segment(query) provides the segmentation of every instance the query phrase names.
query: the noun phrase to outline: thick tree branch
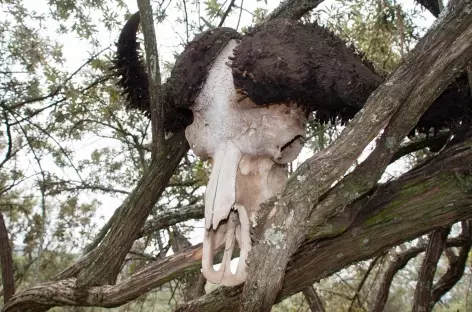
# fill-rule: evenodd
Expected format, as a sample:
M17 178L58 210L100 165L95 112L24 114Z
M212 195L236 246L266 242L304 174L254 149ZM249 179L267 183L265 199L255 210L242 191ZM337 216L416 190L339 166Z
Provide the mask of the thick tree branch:
M310 226L315 228L314 236L326 220L345 208L351 202L374 187L405 135L411 130L428 107L441 93L453 79L456 72L455 68L461 68L467 64L472 53L472 45L469 39L472 34L472 15L463 11L471 3L467 0L449 8L446 15L427 34L417 45L406 61L370 97L362 112L358 114L341 135L330 147L305 162L289 180L283 194L266 205L262 210L264 228L257 234L262 238L252 251L248 271L248 279L244 286L244 297L241 303L240 311L270 311L282 284L285 268L291 255L298 247L305 237L308 225L305 220L310 219ZM341 177L354 162L365 147L387 124L387 126L374 151L365 161L331 190L330 186ZM264 220L270 211L271 218L268 223Z
M452 227L448 226L446 228L440 229L433 232L430 236L429 242L418 278L416 287L413 307L412 312L428 312L432 306L430 303L431 299L431 292L433 284L433 279L436 271L437 265L441 255L444 250L447 237Z
M161 147L165 145L164 129L161 121L163 108L162 104L160 100L161 96L161 77L158 52L157 47L156 35L154 26L153 11L149 0L137 0L140 14L140 22L142 29L146 54L147 68L149 83L149 91L151 110L151 118L152 130L153 148L152 153L154 159L161 151Z
M51 282L29 288L19 293L8 302L5 306L4 311L27 311L33 307L37 308L44 306L65 306L63 305L79 306L115 307L121 305L146 293L151 289L160 286L173 279L175 275L179 275L185 273L185 271L198 268L200 264L202 249L200 244L188 250L163 259L155 262L114 286L104 286L90 287L79 290L75 287L76 279L71 278L55 282Z
M466 219L472 212L470 208L472 201L471 185L472 163L472 149L467 147L471 140L442 152L442 153L427 163L404 175L397 180L376 188L375 192L365 195L346 209L346 214L342 218L338 216L328 221L322 239L312 238L301 245L290 261L281 290L277 297L278 302L338 270L357 261L365 260L391 247L429 232L434 228L448 225L459 220ZM233 288L222 288L177 309L177 311L237 311L243 287Z
M458 220L472 218L472 192L472 162L472 139L447 150L430 162L408 173L397 180L378 187L376 192L370 196L365 196L354 203L349 211L357 213L345 224L327 222L332 229L330 233L325 234L331 238L309 240L301 245L290 261L282 290L277 299L281 300L286 297L301 291L318 280L354 262L367 259L386 249L421 235L433 228L450 224ZM16 294L5 308L5 312L16 311L25 311L26 308L48 302L50 293L54 293L55 301L50 305L90 305L108 307L121 305L166 282L184 275L185 273L199 270L201 259L201 245L197 245L186 251L153 263L117 285L77 289L71 279L64 283L60 281L38 286ZM178 311L233 311L237 309L242 287L219 289L178 309ZM464 240L451 239L451 246L456 246ZM76 301L71 299L71 294L80 294ZM338 235L340 225L346 231Z
M3 292L3 299L5 304L14 294L15 290L13 268L12 252L9 239L8 230L7 230L3 216L3 215L0 211L0 262L2 270Z

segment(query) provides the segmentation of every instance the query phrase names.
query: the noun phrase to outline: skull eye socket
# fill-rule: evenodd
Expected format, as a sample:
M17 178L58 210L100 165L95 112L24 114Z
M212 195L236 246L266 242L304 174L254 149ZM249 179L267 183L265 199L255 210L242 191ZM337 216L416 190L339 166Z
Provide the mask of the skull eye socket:
M299 154L305 142L305 138L301 135L296 135L296 136L282 146L279 150L280 152L279 157L277 157L274 161L279 164L283 164L288 163L294 161Z

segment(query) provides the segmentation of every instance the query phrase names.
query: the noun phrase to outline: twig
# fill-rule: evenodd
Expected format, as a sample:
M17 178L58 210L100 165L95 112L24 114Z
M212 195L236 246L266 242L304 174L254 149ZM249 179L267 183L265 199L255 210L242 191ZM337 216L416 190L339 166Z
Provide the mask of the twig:
M218 23L218 27L222 27L224 23L224 22L229 14L235 2L235 0L231 0L231 1L227 9L224 13L221 19L219 25Z
M7 112L3 108L3 114L6 130L7 139L8 143L7 144L7 151L5 156L3 160L0 164L0 168L4 168L3 167L8 160L12 157L12 146L13 144L12 139L10 126ZM4 105L3 101L1 104L2 108Z
M241 0L241 5L239 15L237 24L236 29L237 30L238 30L240 23L243 9L244 1L245 0Z
M84 63L76 70L71 74L58 86L48 94L44 96L37 97L28 99L21 102L10 105L9 104L9 109L13 110L19 108L23 107L25 105L45 100L57 96L64 86L81 70L98 56L111 47L112 46L108 46L100 51L93 55Z

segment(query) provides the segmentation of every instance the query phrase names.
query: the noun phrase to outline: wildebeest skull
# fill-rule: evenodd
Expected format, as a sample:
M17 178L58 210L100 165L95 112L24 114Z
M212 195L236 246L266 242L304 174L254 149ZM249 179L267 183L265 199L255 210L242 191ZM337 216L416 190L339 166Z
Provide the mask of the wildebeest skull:
M305 132L303 126L306 113L317 112L313 116L323 124L338 119L344 124L361 109L368 97L382 82L383 78L374 71L372 65L362 59L356 51L328 30L315 24L305 24L290 20L279 19L265 23L242 36L233 29L223 27L207 31L195 37L177 59L171 74L162 90L163 126L165 131L176 132L184 130L192 150L198 157L211 160L212 168L205 195L205 228L202 272L210 282L230 286L242 283L246 277L246 260L251 247L250 224L260 205L281 190L287 179L286 163L293 161L300 152ZM127 107L140 110L149 116L151 111L148 90L148 78L140 55L136 38L140 17L139 11L131 17L123 28L117 46L117 56L114 61L114 70L120 78L119 83L127 97ZM442 94L422 117L412 132L429 133L431 128L436 130L472 121L471 97L466 74L461 80L466 88L452 88ZM231 273L229 264L236 242L240 248L240 257L236 273ZM223 244L225 248L221 267L217 272L213 268L213 255ZM232 64L226 64L231 56Z
M220 53L211 67L206 82L191 109L194 117L193 123L186 128L185 133L191 148L196 155L212 161L212 169L205 195L205 228L202 267L203 274L209 282L230 286L242 283L246 277L246 259L251 247L249 220L255 215L260 204L280 191L287 178L286 164L294 160L301 150L305 134L304 127L305 112L294 104L287 103L263 107L255 105L250 99L239 94L234 86L231 68L226 64L237 44L236 40L231 40ZM229 264L236 241L241 249L236 274L231 273ZM225 250L221 267L217 272L213 268L214 251L224 244Z

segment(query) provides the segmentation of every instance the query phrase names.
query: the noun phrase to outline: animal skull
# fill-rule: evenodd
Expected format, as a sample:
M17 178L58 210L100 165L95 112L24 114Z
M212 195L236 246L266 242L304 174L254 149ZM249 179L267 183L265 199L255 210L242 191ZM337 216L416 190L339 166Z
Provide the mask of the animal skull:
M193 151L199 157L212 160L212 170L205 194L205 230L203 246L202 272L209 282L226 286L233 286L243 283L246 278L246 260L251 247L249 219L256 214L260 204L281 191L287 179L287 170L285 164L294 160L301 150L305 133L304 126L305 116L304 111L293 103L281 103L264 107L255 105L247 98L241 100L234 86L231 68L225 64L237 45L237 40L230 40L218 56L210 69L206 82L191 109L194 116L194 122L185 129L186 137ZM224 244L225 249L220 269L216 272L213 267L213 258L216 250ZM240 249L240 255L236 273L230 271L231 257L236 241Z

